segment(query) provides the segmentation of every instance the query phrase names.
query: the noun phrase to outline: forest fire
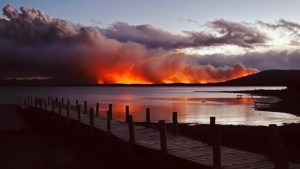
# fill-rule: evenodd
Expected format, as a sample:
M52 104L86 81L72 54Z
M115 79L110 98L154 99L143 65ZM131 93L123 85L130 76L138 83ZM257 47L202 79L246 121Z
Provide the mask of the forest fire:
M167 71L162 68L159 74L148 74L146 73L142 74L137 71L139 70L135 71L129 68L124 70L117 69L113 69L108 72L99 71L102 72L98 76L98 84L161 84L184 83L198 83L202 84L222 82L241 77L253 74L258 71L255 69L247 69L240 65L236 65L223 72L217 71L217 72L200 69L192 71L188 71L187 67L185 70L180 69L176 69L171 71ZM153 78L154 75L157 78Z

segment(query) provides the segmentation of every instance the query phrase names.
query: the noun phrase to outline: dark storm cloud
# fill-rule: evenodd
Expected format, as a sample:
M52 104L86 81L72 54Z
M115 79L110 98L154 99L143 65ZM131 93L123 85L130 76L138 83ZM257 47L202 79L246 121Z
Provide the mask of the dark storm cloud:
M224 20L218 20L211 22L207 23L207 26L217 33L218 35L207 32L185 31L184 30L183 35L170 33L170 32L157 28L151 25L137 25L139 26L130 25L127 23L121 22L117 22L110 27L106 29L102 29L103 34L110 38L116 39L122 42L135 42L144 45L149 48L159 48L159 47L167 49L185 48L192 47L213 46L226 44L230 44L239 46L244 47L251 48L257 45L265 43L268 39L268 37L255 28L242 23L231 22Z
M293 22L287 21L283 19L278 20L275 24L271 23L267 23L262 21L257 21L258 23L259 24L265 27L272 29L276 29L280 28L283 29L288 30L294 33L299 33L300 29L300 24Z
M227 65L232 65L232 63L240 62L241 63L250 67L255 67L260 70L277 69L299 69L300 63L300 50L295 50L297 51L291 52L286 51L280 52L271 51L262 53L256 52L250 52L242 55L236 56L228 56L219 54L197 57L196 59L199 64L211 64L217 66L217 67Z
M252 47L256 44L261 44L267 41L269 38L264 34L254 27L252 27L246 24L242 23L240 23L232 22L221 19L222 20L217 20L212 22L207 25L209 25L221 34L222 36L216 39L218 39L225 44L233 44L244 47Z

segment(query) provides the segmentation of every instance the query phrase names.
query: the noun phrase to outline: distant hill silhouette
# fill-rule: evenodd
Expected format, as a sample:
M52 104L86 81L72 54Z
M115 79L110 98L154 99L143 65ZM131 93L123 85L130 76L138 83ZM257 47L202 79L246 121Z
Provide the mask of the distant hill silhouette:
M262 71L258 73L243 77L235 79L223 83L217 84L219 85L246 86L289 86L292 88L300 86L300 70L265 70L267 71Z

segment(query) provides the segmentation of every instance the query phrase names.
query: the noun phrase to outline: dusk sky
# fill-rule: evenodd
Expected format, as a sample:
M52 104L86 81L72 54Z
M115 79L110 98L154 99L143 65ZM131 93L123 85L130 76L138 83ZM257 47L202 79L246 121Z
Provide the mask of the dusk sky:
M169 1L155 0L151 1L129 0L113 0L107 1L91 0L87 1L77 0L58 1L60 0L42 1L23 0L13 1L1 0L0 5L3 10L2 17L0 14L0 79L24 79L39 78L68 79L72 81L104 83L201 83L225 81L264 70L273 69L299 69L300 65L300 16L299 12L300 2L295 0L284 1L276 0L270 1L248 0L239 1L233 0L219 0L203 1L179 0Z

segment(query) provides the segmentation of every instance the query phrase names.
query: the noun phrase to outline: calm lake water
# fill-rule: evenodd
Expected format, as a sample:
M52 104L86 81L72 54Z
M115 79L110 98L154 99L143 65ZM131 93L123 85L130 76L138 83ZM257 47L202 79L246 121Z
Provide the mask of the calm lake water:
M276 101L276 98L262 98L259 96L252 96L248 94L241 94L243 98L237 98L238 93L229 93L223 91L235 91L261 89L282 89L286 87L2 87L0 90L0 104L16 103L19 98L25 99L30 96L35 97L42 97L46 98L48 96L69 98L74 105L77 98L81 104L85 99L90 107L94 107L98 101L100 104L101 115L105 115L109 103L113 103L113 113L114 119L121 120L125 120L125 106L130 105L130 112L133 116L135 121L145 121L145 108L151 108L151 121L165 120L171 122L172 112L178 112L178 120L182 123L209 123L209 116L215 116L218 124L234 124L257 125L267 125L271 123L278 124L294 122L300 122L300 117L291 114L274 112L258 111L254 109L253 105L256 100L267 100Z

